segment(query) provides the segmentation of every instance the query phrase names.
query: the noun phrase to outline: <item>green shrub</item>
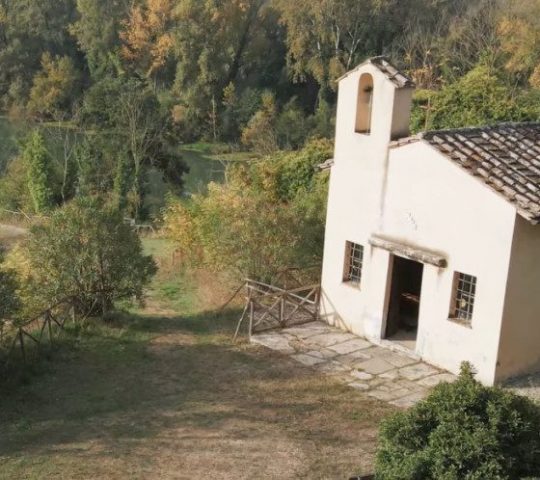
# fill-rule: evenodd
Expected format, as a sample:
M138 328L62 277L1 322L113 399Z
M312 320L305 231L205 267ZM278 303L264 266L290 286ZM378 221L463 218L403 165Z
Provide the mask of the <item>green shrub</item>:
M130 226L124 223L122 215L117 209L102 205L99 200L81 197L76 199L54 212L48 221L31 229L25 247L25 255L28 261L30 274L25 291L30 303L47 305L72 295L78 302L81 309L88 310L93 306L105 310L113 305L114 300L125 297L141 297L144 289L156 271L156 266L151 257L143 255L141 240Z
M194 259L210 268L227 271L240 278L248 277L270 281L283 269L289 267L305 267L320 263L322 256L328 182L328 174L316 173L315 166L331 156L331 143L325 140L312 140L301 151L284 153L278 152L259 161L234 167L228 170L228 183L224 185L210 184L207 195L194 195L189 203L173 202L165 212L164 222L170 236L188 259Z
M28 183L28 189L32 200L35 213L42 213L48 211L53 205L53 191L51 187L53 173L51 156L46 147L44 138L40 132L35 129L28 138L24 146L23 153L23 157L26 167Z
M455 383L438 385L429 397L411 409L397 414L382 423L380 434L380 444L376 462L376 480L482 480L511 480L540 475L540 408L527 399L496 387L485 387L475 380L470 365L464 364L459 378Z
M497 71L480 64L465 75L454 82L445 86L439 91L432 91L420 90L416 92L411 121L411 128L413 132L426 130L478 126L508 121L537 121L540 117L540 111L538 107L537 96L526 90L516 91L514 86L510 86L499 76Z
M16 312L20 306L17 294L17 283L15 273L12 271L3 267L4 254L2 249L0 246L0 324Z

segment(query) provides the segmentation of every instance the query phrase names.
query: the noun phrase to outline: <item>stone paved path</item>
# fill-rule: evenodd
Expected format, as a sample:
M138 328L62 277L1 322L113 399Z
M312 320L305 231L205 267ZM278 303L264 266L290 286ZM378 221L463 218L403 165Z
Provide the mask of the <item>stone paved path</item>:
M368 395L399 407L409 407L426 396L431 388L441 382L450 382L455 380L455 376L423 362L416 358L375 345L364 339L321 322L313 322L303 325L256 334L251 341L287 355L304 365L309 366L325 374L335 376L353 388L363 391Z

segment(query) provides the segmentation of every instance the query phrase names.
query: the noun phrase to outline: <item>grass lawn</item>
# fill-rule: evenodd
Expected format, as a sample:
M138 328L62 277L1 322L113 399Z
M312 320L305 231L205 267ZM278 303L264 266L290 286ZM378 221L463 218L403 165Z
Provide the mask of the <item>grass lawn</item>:
M146 307L119 316L109 325L96 323L76 332L22 384L0 387L0 479L60 479L271 478L340 479L370 470L375 448L377 426L381 418L391 412L390 408L273 352L244 342L233 344L230 339L239 313L235 309L218 315L205 310L217 302L217 295L210 301L209 280L205 281L206 289L197 289L191 277L164 268L152 286ZM146 247L157 255L166 250L160 241L148 241Z

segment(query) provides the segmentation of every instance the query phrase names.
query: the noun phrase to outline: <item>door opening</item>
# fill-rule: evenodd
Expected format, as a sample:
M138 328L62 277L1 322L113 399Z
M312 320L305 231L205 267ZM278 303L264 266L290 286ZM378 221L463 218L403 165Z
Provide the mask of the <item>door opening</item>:
M420 300L424 264L418 262L397 256L393 256L393 265L388 312L386 326L385 338L396 342L414 351L417 336Z

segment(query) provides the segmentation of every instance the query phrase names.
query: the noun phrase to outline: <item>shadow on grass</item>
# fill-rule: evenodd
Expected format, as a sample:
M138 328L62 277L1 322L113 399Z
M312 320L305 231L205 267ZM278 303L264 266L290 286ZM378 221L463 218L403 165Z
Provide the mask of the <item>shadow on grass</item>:
M164 317L141 315L120 316L110 325L91 328L75 337L71 344L60 347L47 363L46 371L0 397L0 422L3 431L0 440L0 456L14 455L20 452L49 454L61 447L64 453L72 445L99 443L105 451L126 449L134 439L154 439L165 431L189 427L197 431L201 429L215 429L230 423L257 425L259 429L274 428L276 422L291 435L312 438L319 430L325 432L320 441L346 444L351 439L328 423L345 413L345 419L358 427L371 424L386 412L387 408L380 405L366 410L353 405L359 398L352 390L314 375L304 368L272 352L244 344L232 344L231 337L238 315L238 311L229 311L220 316L206 313L185 317ZM320 411L328 408L328 419L321 420Z
M232 338L241 310L235 309L230 309L222 312L210 311L199 312L196 314L185 316L136 315L131 314L125 315L119 315L112 324L112 326L119 326L128 327L130 331L149 334L185 333L215 335L215 334L228 335Z

